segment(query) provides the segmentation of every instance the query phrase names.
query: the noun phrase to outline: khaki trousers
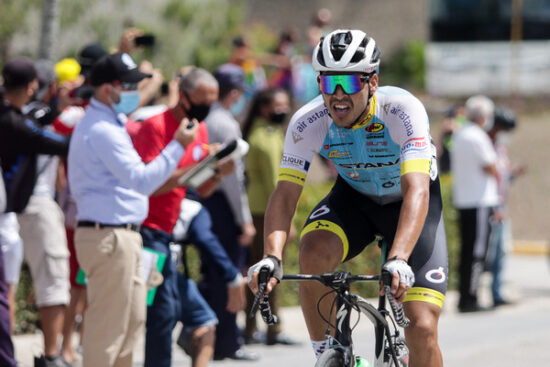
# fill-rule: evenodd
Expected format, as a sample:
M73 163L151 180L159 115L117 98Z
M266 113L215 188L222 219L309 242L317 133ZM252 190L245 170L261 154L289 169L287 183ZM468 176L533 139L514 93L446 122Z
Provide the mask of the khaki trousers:
M88 304L85 313L85 325L83 337L83 367L131 367L133 349L138 337L143 333L146 315L146 287L143 280L141 264L142 239L139 233L125 229L111 228L99 229L84 227L78 227L75 233L75 246L78 260L87 277L88 284L87 291Z

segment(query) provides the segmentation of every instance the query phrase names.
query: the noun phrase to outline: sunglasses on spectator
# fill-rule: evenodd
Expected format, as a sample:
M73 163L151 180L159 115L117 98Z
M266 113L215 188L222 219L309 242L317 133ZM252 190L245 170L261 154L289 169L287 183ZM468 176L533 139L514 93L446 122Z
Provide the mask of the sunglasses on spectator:
M320 89L322 93L331 95L335 93L337 86L340 85L343 90L345 94L354 94L360 92L364 88L364 84L368 82L369 77L364 75L358 74L341 74L337 75L318 75L318 81L320 85Z

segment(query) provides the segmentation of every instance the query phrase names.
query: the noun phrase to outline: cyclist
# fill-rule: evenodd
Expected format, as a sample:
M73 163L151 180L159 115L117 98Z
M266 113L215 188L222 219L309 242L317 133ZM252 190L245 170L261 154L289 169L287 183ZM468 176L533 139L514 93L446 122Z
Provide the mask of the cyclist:
M320 273L333 271L339 264L356 256L380 233L390 245L387 262L382 266L393 274L391 291L395 298L404 302L405 313L411 320L411 326L404 331L410 350L410 364L416 366L442 366L442 359L437 340L437 326L446 288L448 268L440 189L435 160L435 150L429 132L428 116L421 102L405 90L395 87L378 87L379 50L374 40L359 30L336 30L321 39L313 54L313 66L319 74L318 79L321 95L296 112L287 131L277 187L271 197L265 215L264 258L249 269L249 286L256 294L258 270L267 265L273 273L266 290L270 292L282 277L282 256L291 221L314 153L319 153L334 163L339 175L332 190L312 211L302 231L300 242L300 272L305 273ZM302 282L300 286L301 306L317 358L332 341L325 338L325 325L315 307L327 289L315 282ZM320 306L323 314L330 314L331 300L324 300Z

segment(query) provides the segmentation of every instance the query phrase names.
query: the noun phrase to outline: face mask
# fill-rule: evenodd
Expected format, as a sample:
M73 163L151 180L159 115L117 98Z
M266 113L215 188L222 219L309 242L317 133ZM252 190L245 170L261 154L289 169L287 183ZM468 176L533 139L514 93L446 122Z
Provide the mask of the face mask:
M186 94L188 102L189 103L191 107L187 110L182 106L188 117L188 118L193 119L193 118L200 122L204 120L207 116L210 110L210 105L202 104L196 104L192 103L188 95Z
M139 104L139 91L124 91L120 93L120 99L119 103L112 105L113 109L118 113L122 113L127 115L134 111L138 108Z
M246 106L246 98L243 93L238 101L231 106L230 110L234 117L235 116L239 116L244 110Z
M287 113L283 112L279 113L271 113L269 116L270 121L276 124L280 124L284 122L287 116Z

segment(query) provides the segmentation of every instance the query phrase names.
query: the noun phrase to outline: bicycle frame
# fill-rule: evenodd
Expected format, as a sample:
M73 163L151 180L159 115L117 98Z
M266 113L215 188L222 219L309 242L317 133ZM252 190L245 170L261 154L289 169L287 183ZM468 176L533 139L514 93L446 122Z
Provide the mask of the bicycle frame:
M336 322L334 326L327 320L329 326L335 328L334 339L339 343L329 348L341 352L344 362L343 367L355 367L355 362L353 350L352 331L350 324L351 313L354 309L366 315L373 324L375 329L375 357L373 367L388 367L392 361L396 367L404 365L408 366L408 361L404 360L402 365L398 359L404 356L400 353L407 350L404 340L399 340L400 334L397 325L405 327L409 326L409 321L404 315L402 306L397 303L391 294L390 287L392 274L383 270L381 275L352 275L348 272L337 272L318 275L292 274L283 276L282 280L295 280L302 281L315 280L333 289L336 294ZM268 301L268 294L263 294L269 278L269 269L266 267L259 270L259 290L255 298L251 313L252 316L259 306L263 320L268 324L277 324L277 316L272 314ZM361 297L350 292L350 284L355 281L372 281L381 282L386 295L379 296L377 308ZM386 306L386 298L388 299L395 319L393 335L387 319L389 312ZM382 250L382 264L386 261L386 245L381 237L376 237L378 243Z
M283 276L283 280L317 280L326 285L336 290L336 313L335 332L334 339L339 343L331 348L342 351L345 367L351 367L355 366L352 336L352 329L350 325L350 320L351 314L354 309L366 315L373 324L375 331L375 356L373 367L380 367L387 366L390 359L391 358L396 366L399 366L398 357L395 350L394 340L399 337L399 331L396 327L395 334L392 334L390 326L387 319L389 315L389 311L386 307L386 295L379 296L377 308L366 300L357 295L350 293L350 283L354 281L380 281L381 277L377 275L367 276L353 276L346 272L335 272L317 276L296 274ZM334 277L333 281L329 283L328 280ZM386 340L388 345L389 350L386 350Z

